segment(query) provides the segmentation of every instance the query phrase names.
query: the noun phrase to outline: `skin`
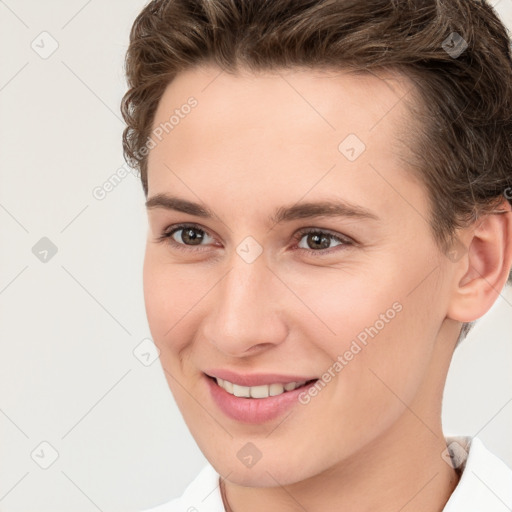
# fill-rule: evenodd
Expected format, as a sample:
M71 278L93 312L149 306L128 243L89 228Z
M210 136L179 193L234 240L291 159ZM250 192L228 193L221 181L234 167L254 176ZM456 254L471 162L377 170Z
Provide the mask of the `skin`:
M144 294L149 325L171 390L189 428L202 452L224 478L227 498L233 511L349 510L354 511L441 511L459 479L456 473L441 457L446 447L441 425L441 401L446 374L462 322L478 318L489 309L503 286L512 257L510 215L493 215L459 233L466 250L460 259L447 258L436 245L429 224L429 203L424 187L398 157L396 137L402 127L412 123L403 100L411 86L405 78L389 75L355 76L343 71L293 70L252 74L244 70L234 76L209 65L181 73L167 87L154 118L155 128L193 95L199 103L149 152L148 198L165 193L203 204L216 214L209 219L156 206L148 209L149 226L144 267ZM202 374L205 368L227 368L243 373L272 372L321 376L350 346L353 340L398 301L402 308L308 405L296 405L289 416L255 426L228 419L212 402ZM277 208L326 199L342 200L371 211L378 219L347 217L313 217L273 223L268 220ZM158 238L182 221L197 224L204 238L199 246L191 244L179 230L172 240ZM350 132L362 139L367 149L352 163L337 148ZM354 241L348 244L329 237L323 251L298 230L311 227ZM237 254L237 246L250 235L264 251L250 264ZM242 464L236 454L248 441L254 444L263 456L251 469Z

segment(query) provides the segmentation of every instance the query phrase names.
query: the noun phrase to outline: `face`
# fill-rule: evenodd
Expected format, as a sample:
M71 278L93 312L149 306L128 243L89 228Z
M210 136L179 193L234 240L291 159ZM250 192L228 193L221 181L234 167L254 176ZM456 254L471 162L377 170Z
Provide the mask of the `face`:
M398 157L397 133L410 122L404 99L410 84L396 76L358 76L342 72L291 70L274 73L229 75L212 66L182 72L166 89L156 113L148 164L148 236L144 267L144 294L149 325L172 393L191 432L203 453L219 472L237 484L257 486L294 483L356 460L371 447L388 439L418 434L404 416L409 407L426 421L438 422L440 382L447 365L440 365L440 339L447 336L446 316L450 262L437 249L428 223L429 205L425 190ZM211 376L229 381L220 385Z

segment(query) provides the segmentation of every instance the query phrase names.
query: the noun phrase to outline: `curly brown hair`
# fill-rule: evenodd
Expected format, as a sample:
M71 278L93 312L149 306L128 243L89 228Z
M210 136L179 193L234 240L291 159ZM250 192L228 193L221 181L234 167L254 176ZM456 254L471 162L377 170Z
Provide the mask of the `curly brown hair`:
M347 69L362 73L389 70L403 74L415 83L414 103L407 104L415 123L407 128L408 155L403 157L426 186L431 206L430 223L434 237L443 251L448 251L455 239L456 230L475 220L480 214L493 212L504 196L512 205L512 66L510 34L487 0L152 0L144 7L132 26L125 64L128 87L120 108L127 125L123 134L123 150L127 162L139 171L144 191L147 197L147 143L156 110L165 89L180 71L211 62L229 73L244 68L255 72L297 67ZM469 330L469 324L464 324L463 335Z

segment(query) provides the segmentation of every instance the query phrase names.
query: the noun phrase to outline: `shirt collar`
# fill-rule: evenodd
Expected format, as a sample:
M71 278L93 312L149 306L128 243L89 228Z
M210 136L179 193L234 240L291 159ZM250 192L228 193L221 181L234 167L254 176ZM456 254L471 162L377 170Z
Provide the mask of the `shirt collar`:
M488 450L479 438L464 436L446 437L447 451L443 453L443 458L451 460L453 467L461 472L460 480L446 504L442 512L466 512L470 511L505 512L512 509L512 470L500 459Z

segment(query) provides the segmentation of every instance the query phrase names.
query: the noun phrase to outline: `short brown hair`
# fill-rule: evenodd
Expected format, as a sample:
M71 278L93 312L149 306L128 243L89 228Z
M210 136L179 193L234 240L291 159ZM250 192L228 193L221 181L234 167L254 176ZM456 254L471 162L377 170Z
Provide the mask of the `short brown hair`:
M123 136L123 150L128 163L138 171L147 197L147 142L157 107L166 87L180 71L210 62L231 73L242 67L256 72L296 67L349 69L361 73L383 70L396 71L415 81L417 105L409 105L416 121L407 129L411 135L407 159L426 187L431 205L430 223L434 237L445 252L450 247L457 229L476 219L479 214L492 212L504 196L512 205L512 64L510 35L489 3L484 0L151 0L133 23L125 64L129 89L123 98L121 110L127 124ZM464 336L470 328L465 323Z

